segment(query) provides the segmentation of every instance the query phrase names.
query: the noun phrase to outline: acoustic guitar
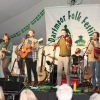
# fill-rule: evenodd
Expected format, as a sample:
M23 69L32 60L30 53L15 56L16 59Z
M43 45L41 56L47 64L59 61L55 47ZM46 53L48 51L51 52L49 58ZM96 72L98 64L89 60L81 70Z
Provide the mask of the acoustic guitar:
M41 61L41 65L42 66L38 67L38 72L37 70L38 75L38 79L39 83L41 83L45 81L47 77L47 72L45 66L43 65L43 61L45 53L44 48L42 51Z
M7 49L3 48L0 50L0 60L4 59L5 57L5 50Z
M27 56L31 51L32 53L32 49L35 48L30 45L32 44L24 44L26 45L22 45L19 50L17 48L15 51L16 54L22 58L28 57ZM37 43L42 41L43 39L44 38L40 38L40 39L36 41L34 45Z
M31 44L26 44L25 46L24 44L18 52L18 54L21 58L25 58L31 51L32 53L32 49Z
M92 74L92 72L90 66L88 66L88 54L87 56L87 66L84 67L83 74L83 79L86 80L91 80Z

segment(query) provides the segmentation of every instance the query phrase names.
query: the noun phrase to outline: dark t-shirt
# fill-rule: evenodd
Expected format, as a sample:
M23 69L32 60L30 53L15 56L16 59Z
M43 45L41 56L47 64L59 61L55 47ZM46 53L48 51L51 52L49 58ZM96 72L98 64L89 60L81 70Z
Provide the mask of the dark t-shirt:
M83 60L83 57L80 55L78 56L74 54L75 55L72 55L73 64L76 65L78 65L81 60Z

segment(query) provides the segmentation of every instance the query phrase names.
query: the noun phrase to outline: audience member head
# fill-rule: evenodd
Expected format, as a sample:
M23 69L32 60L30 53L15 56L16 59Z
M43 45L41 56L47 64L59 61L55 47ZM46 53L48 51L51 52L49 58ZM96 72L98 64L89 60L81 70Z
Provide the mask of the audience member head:
M0 85L0 100L5 100L5 98L2 87Z
M58 100L71 100L72 99L73 91L71 87L67 84L64 84L62 85L58 88L56 93Z
M89 100L100 100L100 94L96 93L94 93L94 94L90 96Z
M20 100L37 100L37 99L34 93L29 89L25 89L21 92L20 96Z

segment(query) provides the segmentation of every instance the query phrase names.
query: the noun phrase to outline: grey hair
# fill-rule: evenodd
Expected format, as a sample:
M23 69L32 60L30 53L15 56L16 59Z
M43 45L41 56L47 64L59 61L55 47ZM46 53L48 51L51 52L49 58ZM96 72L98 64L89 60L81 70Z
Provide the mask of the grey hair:
M94 93L94 94L90 96L89 100L100 100L100 94L96 93Z
M57 90L56 93L58 100L71 100L72 99L73 91L71 87L67 84L65 84L61 85Z
M25 89L21 92L20 96L20 100L37 100L37 98L33 92L29 89Z

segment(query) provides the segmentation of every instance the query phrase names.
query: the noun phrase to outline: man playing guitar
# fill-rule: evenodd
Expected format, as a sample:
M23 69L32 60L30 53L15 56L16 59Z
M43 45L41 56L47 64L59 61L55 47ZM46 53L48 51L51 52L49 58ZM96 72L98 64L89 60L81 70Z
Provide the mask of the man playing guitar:
M28 34L28 36L26 40L25 38L24 44L21 49L20 56L25 57L26 66L27 68L28 82L30 85L32 83L31 70L33 72L34 76L34 83L35 85L38 84L38 80L37 73L36 68L37 70L36 65L37 67L38 52L38 48L37 39L34 38L35 32L34 30L29 30L27 34ZM21 54L22 52L22 56Z
M96 58L100 57L100 53L96 54L95 53L95 48L100 48L99 46L100 46L99 38L100 36L99 37L100 33L98 32L94 32L92 36L93 36L92 41L91 39L90 44L87 51L89 64L90 67L92 72L92 79L93 91L96 92L94 91L99 92L100 92L100 60ZM95 56L99 55L98 56L98 57Z

